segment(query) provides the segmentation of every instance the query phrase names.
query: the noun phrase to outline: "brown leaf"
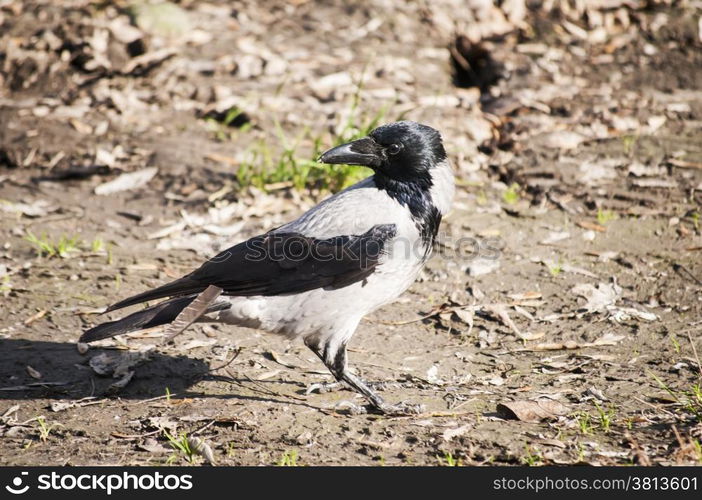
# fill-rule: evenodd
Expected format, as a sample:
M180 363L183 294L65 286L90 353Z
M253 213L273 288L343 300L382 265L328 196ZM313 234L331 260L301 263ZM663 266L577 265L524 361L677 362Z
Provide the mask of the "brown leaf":
M508 294L507 296L513 300L518 302L532 300L537 300L543 297L542 293L537 291L526 291L528 292L520 293Z
M288 368L297 368L292 364L288 362L281 358L280 354L272 350L271 349L268 353L271 359L277 363Z
M567 414L569 410L566 406L557 401L548 399L534 400L521 400L497 404L497 413L504 418L515 419L525 422L537 422L554 419L559 416Z
M25 320L24 323L27 326L36 321L42 318L46 315L48 311L46 310L41 310L36 313Z
M584 229L593 230L599 232L606 232L607 228L599 224L587 221L579 221L575 223L580 227Z

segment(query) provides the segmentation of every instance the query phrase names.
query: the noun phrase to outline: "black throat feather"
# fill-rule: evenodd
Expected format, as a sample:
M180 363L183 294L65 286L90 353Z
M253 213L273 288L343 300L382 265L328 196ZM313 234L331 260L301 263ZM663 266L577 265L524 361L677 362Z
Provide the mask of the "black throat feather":
M409 210L426 247L426 254L428 255L433 246L441 220L441 214L432 201L430 190L432 184L430 176L409 181L397 181L377 172L374 176L374 181L378 189L385 190L387 194Z

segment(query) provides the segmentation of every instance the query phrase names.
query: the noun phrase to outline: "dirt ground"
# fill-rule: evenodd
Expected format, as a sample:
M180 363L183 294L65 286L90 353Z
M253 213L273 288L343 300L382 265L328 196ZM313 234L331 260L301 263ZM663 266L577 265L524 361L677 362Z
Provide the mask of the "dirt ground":
M428 2L188 1L155 17L124 2L0 0L0 433L3 443L0 465L150 465L174 463L337 465L702 464L702 227L702 7L699 2L634 1L582 2L492 2L440 0ZM276 166L279 158L307 160L345 134L402 117L426 123L441 130L460 184L452 213L443 221L439 246L422 277L397 301L363 320L351 344L350 363L366 380L385 382L384 398L425 404L424 414L405 417L351 414L345 402L364 403L350 390L305 394L311 384L332 380L325 368L302 344L248 329L201 324L191 327L172 345L161 345L162 330L104 340L81 354L75 343L84 329L105 319L97 312L107 304L186 273L217 250L293 218L329 193L321 181L261 175L259 184L242 174L244 164ZM110 193L115 178L137 171L144 181ZM190 438L190 453L175 446Z

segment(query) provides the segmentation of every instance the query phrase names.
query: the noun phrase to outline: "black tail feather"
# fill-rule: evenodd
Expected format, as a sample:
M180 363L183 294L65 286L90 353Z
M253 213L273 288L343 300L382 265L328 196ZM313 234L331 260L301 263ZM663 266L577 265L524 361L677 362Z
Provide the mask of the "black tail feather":
M109 306L105 312L109 312L136 304L168 297L180 297L200 293L208 286L203 285L184 277L155 289L144 292L128 298Z
M118 320L103 323L94 327L87 331L80 337L79 342L87 343L138 330L145 329L161 325L167 324L175 320L179 313L193 301L197 296L193 296L181 297L169 300L148 308L138 311Z

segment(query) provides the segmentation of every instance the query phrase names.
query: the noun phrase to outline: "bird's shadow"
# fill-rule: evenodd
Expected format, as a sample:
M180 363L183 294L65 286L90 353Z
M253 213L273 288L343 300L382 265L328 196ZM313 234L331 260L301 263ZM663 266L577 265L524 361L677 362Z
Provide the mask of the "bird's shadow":
M120 379L109 376L98 376L89 364L92 358L103 353L113 356L121 352L113 349L92 348L85 354L79 353L75 343L69 343L20 339L0 339L0 399L72 399L110 394L109 387ZM129 383L116 394L121 398L132 399L145 399L164 395L167 387L171 393L182 393L203 378L210 368L203 360L181 355L172 356L157 352L150 352L149 359L131 368L135 373Z
M212 368L203 360L182 355L170 355L155 351L150 352L148 359L132 367L134 375L127 385L115 392L109 387L120 379L112 376L99 376L90 365L90 359L103 354L114 357L124 352L109 348L92 347L84 354L80 354L75 343L41 341L22 339L0 339L0 400L55 399L55 400L113 396L123 399L141 400L164 396L167 392L177 397L209 397L247 401L260 401L307 406L299 397L292 399L265 389L265 382L252 383L251 379L246 377L240 378L212 373ZM217 381L231 383L233 390L228 394L206 394L190 388L202 381ZM236 390L236 386L247 386L253 394L245 395Z

